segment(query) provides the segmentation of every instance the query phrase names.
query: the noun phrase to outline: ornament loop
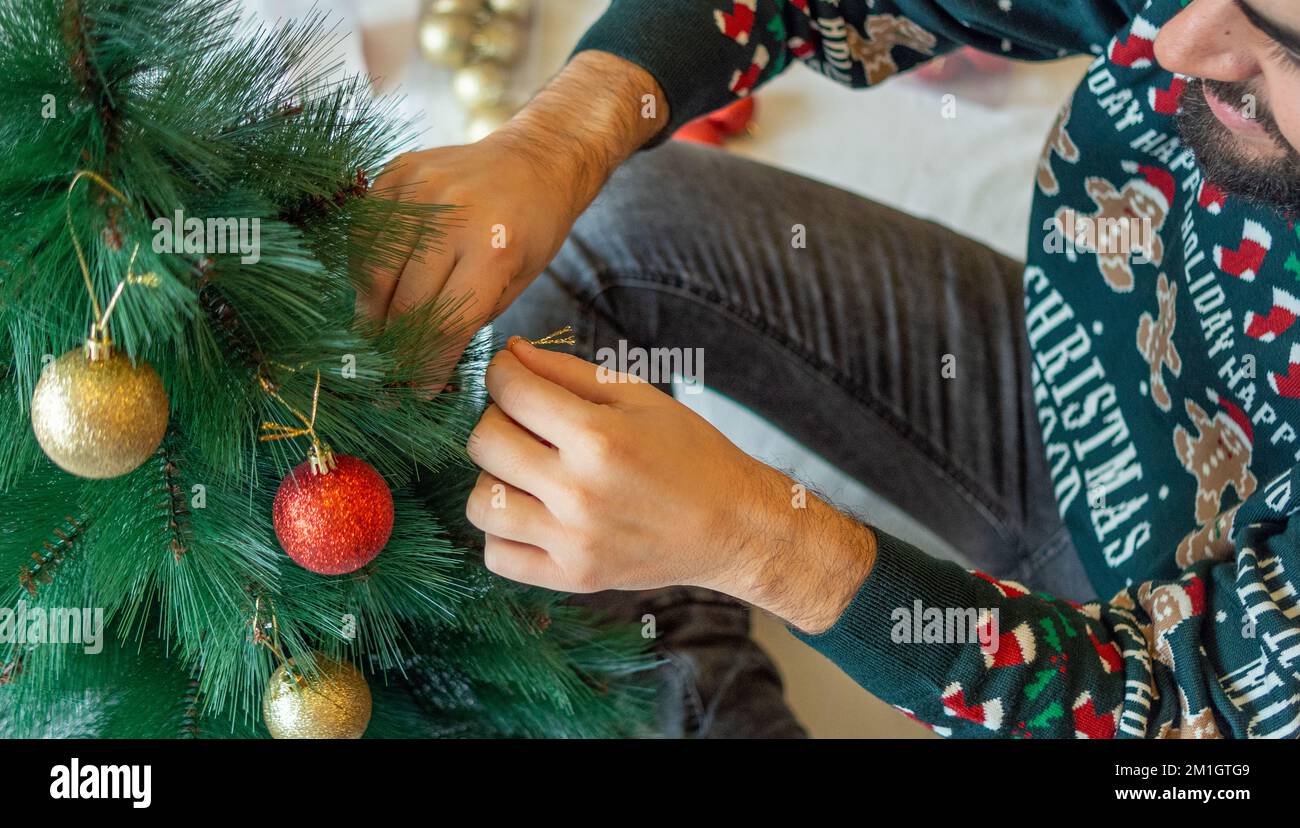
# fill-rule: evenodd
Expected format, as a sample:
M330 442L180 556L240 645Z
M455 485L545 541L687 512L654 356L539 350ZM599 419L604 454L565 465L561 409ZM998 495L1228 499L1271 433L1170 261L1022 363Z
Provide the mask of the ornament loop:
M576 340L572 332L573 330L571 325L567 325L562 328L538 339L530 340L531 344L536 345L576 345Z
M309 453L309 460L311 472L318 475L325 475L337 469L337 462L331 447L326 443L316 442Z
M280 646L278 626L278 622L272 603L267 624L271 630L269 637L259 621L262 612L263 596L259 593L256 597L253 617L250 622L252 629L252 642L257 645L265 646L276 658L289 675L295 673L290 665L290 661L286 659ZM266 599L270 604L270 599Z
M265 376L258 376L263 390L287 408L302 424L302 428L268 421L262 424L263 433L259 439L264 442L310 436L312 444L308 456L314 474L327 474L335 468L334 456L331 448L320 439L315 430L321 384L321 375L318 369L313 393L310 417L286 402Z
M113 343L104 333L98 333L92 329L91 335L84 342L84 352L87 359L92 362L99 362L111 359L113 352Z
M90 179L120 201L128 203L126 196L102 176L90 170L80 170L74 175L65 195L66 224L92 305L94 320L87 342L87 352L92 360L107 359L113 354L108 333L108 322L127 284L139 284L157 288L160 280L156 273L150 272L136 276L133 272L134 264L140 248L139 242L134 247L125 277L119 282L106 308L100 306L83 248L77 236L73 222L71 197L76 187L83 178Z

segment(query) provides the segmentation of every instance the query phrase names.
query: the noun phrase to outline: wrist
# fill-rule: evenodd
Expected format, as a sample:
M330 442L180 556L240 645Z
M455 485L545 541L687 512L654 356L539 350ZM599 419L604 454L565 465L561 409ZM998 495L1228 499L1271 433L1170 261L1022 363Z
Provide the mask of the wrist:
M876 536L869 527L847 516L783 474L755 461L765 471L750 478L756 482L751 501L738 510L747 526L739 532L745 574L738 579L744 593L737 596L808 633L820 633L831 627L851 602L870 573L876 554Z
M537 171L570 196L573 219L589 205L616 168L641 147L648 143L669 120L663 94L654 78L638 66L618 56L593 50L581 52L516 115L491 136L532 160ZM645 107L646 96L653 97L653 106Z
M870 527L842 513L820 500L816 500L817 506L809 512L821 512L816 528L810 535L812 565L807 567L803 585L804 601L779 616L807 634L819 634L832 627L848 607L870 574L876 559L876 534Z

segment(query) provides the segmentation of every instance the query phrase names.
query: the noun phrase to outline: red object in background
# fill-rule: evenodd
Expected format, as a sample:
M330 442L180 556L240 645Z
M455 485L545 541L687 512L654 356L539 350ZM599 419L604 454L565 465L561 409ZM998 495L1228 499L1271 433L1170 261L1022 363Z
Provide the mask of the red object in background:
M756 106L753 96L746 96L720 109L689 122L683 126L673 135L673 139L715 146L722 146L728 137L741 133L753 122Z
M705 118L700 118L685 124L672 136L673 140L677 140L700 144L718 146L724 144L725 138L715 126Z
M985 53L971 47L963 47L947 55L930 61L916 70L916 76L928 82L945 82L970 74L998 75L1007 72L1012 65L1012 61L1001 56Z

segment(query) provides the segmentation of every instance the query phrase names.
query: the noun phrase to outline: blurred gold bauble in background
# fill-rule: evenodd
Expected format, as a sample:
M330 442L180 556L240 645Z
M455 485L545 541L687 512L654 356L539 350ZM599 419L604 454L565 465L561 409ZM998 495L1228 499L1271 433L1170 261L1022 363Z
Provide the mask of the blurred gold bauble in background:
M471 41L476 56L504 64L513 63L522 53L525 41L525 33L521 24L516 20L506 17L494 17L478 28L472 36Z
M533 11L533 0L426 0L419 26L419 36L422 52L432 64L456 69L452 79L452 93L466 114L465 138L471 142L480 140L505 123L518 108L506 104L511 90L511 67L517 63L527 47L529 19Z
M131 472L152 456L162 441L168 423L169 405L165 389L156 371L145 362L133 366L129 359L102 343L95 346L99 356L91 360L85 347L74 349L45 367L36 385L31 404L32 425L38 442L51 461L72 474L93 479L113 478Z
M509 73L501 65L485 62L472 64L458 70L453 79L453 91L458 101L470 109L485 108L501 102L505 97L509 87Z
M474 15L484 10L484 0L431 0L428 7L428 11L433 14L451 14Z
M419 24L419 41L422 52L426 58L434 64L456 68L463 66L469 61L472 49L471 39L477 27L472 17L458 14L434 14L425 17Z
M532 0L488 0L487 5L492 12L503 15L508 15L516 17L522 17L526 16L530 13L532 6Z
M372 704L370 690L361 672L350 662L333 660L316 651L313 655L318 671L314 678L296 677L282 665L272 676L263 695L263 714L265 723L274 739L357 739L363 735L371 718ZM294 659L289 659L289 665L294 665Z
M470 142L476 142L490 134L505 123L513 116L515 109L507 104L497 104L486 107L473 109L470 113L465 129L466 140Z

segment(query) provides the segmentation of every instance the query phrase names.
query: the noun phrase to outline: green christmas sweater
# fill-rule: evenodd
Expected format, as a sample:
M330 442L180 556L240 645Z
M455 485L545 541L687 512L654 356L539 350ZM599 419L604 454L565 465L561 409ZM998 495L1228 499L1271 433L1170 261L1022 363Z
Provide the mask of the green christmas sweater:
M865 88L963 44L1015 58L1041 60L1082 52L1095 58L1050 135L1038 171L1025 278L1026 325L1034 360L1032 379L1057 502L1098 594L1109 599L1080 606L932 558L906 543L880 532L875 566L849 607L829 632L805 638L868 690L944 735L1018 737L1296 737L1300 729L1300 519L1290 519L1300 505L1300 238L1293 223L1273 212L1224 196L1181 143L1173 119L1187 81L1157 66L1152 44L1160 27L1183 8L1180 0L620 0L616 0L578 46L617 54L647 69L663 87L676 126L751 92L797 59L835 80ZM977 607L984 643L897 643L898 610ZM1125 217L1152 234L1104 232Z

